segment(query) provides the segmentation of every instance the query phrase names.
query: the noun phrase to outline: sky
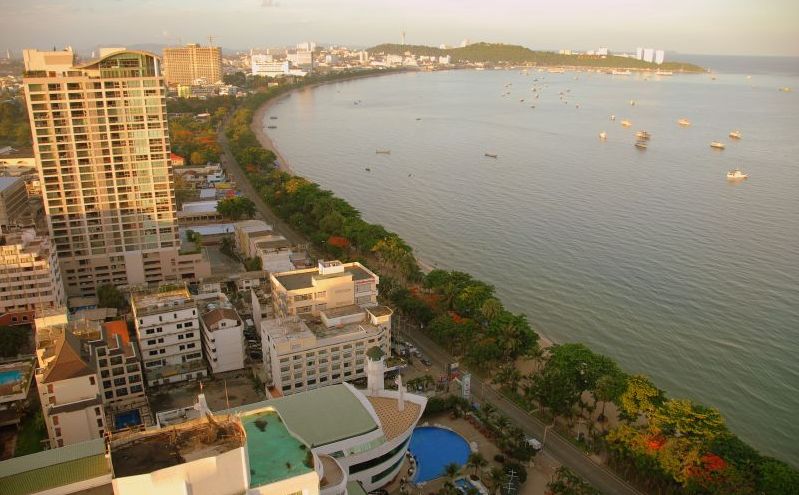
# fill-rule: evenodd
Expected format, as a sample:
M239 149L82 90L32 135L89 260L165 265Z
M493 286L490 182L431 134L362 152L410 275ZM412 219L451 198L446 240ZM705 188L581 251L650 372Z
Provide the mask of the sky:
M307 40L358 47L366 47L385 42L399 43L404 30L407 44L458 45L463 40L519 44L535 49L594 49L602 46L618 51L631 51L640 45L676 52L695 54L799 56L799 0L467 0L80 0L0 0L0 51L71 46L83 51L101 45L207 43L209 34L215 36L214 43L228 49L240 49L288 46Z

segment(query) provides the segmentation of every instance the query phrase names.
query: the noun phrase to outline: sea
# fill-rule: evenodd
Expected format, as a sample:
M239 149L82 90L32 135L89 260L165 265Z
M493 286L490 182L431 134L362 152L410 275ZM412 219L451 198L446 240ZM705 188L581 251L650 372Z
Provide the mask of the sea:
M314 180L349 201L368 221L382 224L412 244L419 259L433 267L465 271L494 285L508 309L526 314L534 328L555 342L581 342L617 360L627 372L648 374L670 397L689 398L721 410L733 431L762 452L799 465L799 215L799 58L684 57L714 70L709 74L615 76L590 72L555 73L515 70L461 70L407 73L330 84L293 93L272 107L269 135L294 172ZM635 133L643 129L652 135L645 150L635 148ZM746 180L728 181L725 174L736 167L750 175ZM710 148L712 140L724 143L724 151ZM733 129L742 132L740 141L727 136ZM692 123L688 128L676 124L683 117Z

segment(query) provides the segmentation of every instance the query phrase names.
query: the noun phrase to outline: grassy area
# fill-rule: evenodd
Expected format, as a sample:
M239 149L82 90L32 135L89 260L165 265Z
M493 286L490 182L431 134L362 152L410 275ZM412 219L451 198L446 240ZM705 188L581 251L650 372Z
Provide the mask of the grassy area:
M41 441L47 438L46 428L44 422L41 411L37 411L33 414L26 414L17 437L15 456L16 457L32 454L43 450Z

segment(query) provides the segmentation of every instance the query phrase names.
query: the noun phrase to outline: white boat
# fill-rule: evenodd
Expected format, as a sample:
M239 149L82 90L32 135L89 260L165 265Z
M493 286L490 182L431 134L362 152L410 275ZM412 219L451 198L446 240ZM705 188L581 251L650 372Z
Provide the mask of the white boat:
M555 67L547 69L547 72L552 73L565 73L565 69L561 67Z
M635 106L636 103L634 99L633 101L632 98L629 103L630 103L631 106Z
M601 140L605 140L607 139L607 135L605 131L603 131L599 133L599 139Z
M740 130L734 130L729 133L729 137L735 139L741 139L742 137Z
M654 73L658 76L672 76L673 74L673 72L671 71L659 70Z
M638 141L635 143L635 147L639 149L643 150L647 149L647 143L643 141Z
M685 127L687 127L691 125L691 122L687 119L684 118L677 121L678 125Z
M611 115L610 118L611 121L615 121L616 117L615 115Z
M648 140L652 137L651 136L647 131L640 131L636 132L636 137L640 140Z
M724 144L720 142L714 141L710 143L710 147L712 148L721 150L725 149L725 144Z
M628 127L632 126L632 123L628 120L623 120L622 119L621 124L624 127Z
M614 70L610 73L613 75L631 75L631 71L629 70Z
M742 170L738 169L734 169L729 171L728 171L726 175L726 178L730 180L740 180L748 178L749 175L743 172Z

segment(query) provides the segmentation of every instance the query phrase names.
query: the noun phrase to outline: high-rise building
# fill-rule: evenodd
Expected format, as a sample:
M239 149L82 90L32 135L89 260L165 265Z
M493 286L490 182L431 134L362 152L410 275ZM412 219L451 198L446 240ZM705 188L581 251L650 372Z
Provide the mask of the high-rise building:
M654 62L659 65L663 63L664 61L664 50L656 50L655 53L655 57Z
M636 54L635 58L638 60L643 60L644 48L640 47L637 47L636 50Z
M26 222L28 214L28 195L25 180L21 177L0 177L0 229Z
M167 84L171 86L179 84L189 85L200 79L204 79L206 84L214 84L222 80L222 65L221 48L211 46L203 47L198 44L188 44L183 47L164 48L164 72Z
M165 279L201 277L210 275L210 265L202 253L181 255L176 217L163 77L159 57L147 52L123 50L107 53L99 59L77 64L72 51L43 52L36 50L24 50L26 75L24 82L33 136L33 142L51 238L57 251L68 296L91 296L102 284L131 285L161 281Z
M37 236L36 231L30 230L11 232L0 235L0 294L0 325L30 324L39 316L45 312L64 306L66 301L58 260L54 250L46 236Z
M654 62L654 49L650 48L644 48L643 53L643 60L650 63Z

